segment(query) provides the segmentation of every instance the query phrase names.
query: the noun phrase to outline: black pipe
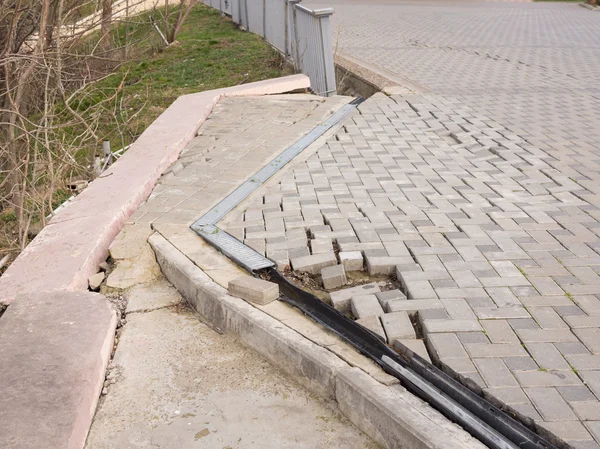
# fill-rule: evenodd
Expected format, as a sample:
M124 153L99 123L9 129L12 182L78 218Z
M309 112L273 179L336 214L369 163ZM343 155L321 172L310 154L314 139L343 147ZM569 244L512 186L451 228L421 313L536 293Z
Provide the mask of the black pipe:
M407 348L404 355L399 354L388 346L376 335L313 295L295 286L273 267L262 272L265 276L279 285L282 299L303 312L339 336L382 367L387 372L400 380L407 390L431 404L447 417L461 425L474 436L493 449L505 449L509 447L516 447L524 449L556 449L556 447L504 412ZM467 415L452 404L454 402L469 412Z

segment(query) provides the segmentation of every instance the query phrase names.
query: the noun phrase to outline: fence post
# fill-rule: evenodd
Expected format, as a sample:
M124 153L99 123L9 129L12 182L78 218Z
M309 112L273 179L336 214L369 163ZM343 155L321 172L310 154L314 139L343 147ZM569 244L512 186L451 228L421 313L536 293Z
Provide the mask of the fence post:
M324 93L325 96L329 96L337 94L336 89L335 66L332 41L331 36L331 29L330 18L334 11L332 8L314 10L315 17L318 18L321 48L323 57L325 82L326 90Z
M297 48L297 36L295 26L295 5L299 3L302 0L287 0L286 3L286 56L294 59L294 64L298 69L298 61L296 60L296 56L292 54L294 48Z

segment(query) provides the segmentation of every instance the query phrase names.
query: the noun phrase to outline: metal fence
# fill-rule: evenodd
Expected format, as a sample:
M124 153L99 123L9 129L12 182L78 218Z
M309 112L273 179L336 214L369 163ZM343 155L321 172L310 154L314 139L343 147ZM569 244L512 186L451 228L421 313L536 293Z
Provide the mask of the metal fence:
M336 93L336 85L332 43L330 18L334 11L330 8L324 9L312 10L299 4L301 0L204 0L204 3L232 17L233 22L242 26L247 30L261 36L290 60L298 71L304 73L310 78L313 91L318 95L329 96Z

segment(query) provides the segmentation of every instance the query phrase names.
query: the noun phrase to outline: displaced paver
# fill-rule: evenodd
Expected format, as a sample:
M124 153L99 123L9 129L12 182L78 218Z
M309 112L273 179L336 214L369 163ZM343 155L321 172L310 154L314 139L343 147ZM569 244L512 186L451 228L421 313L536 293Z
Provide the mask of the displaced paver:
M375 295L361 295L357 296L353 296L351 299L351 309L353 314L357 319L370 317L375 316L379 317L385 314L377 299Z
M242 276L229 282L228 287L229 293L233 296L239 297L246 300L260 305L264 305L276 300L279 296L279 287L277 284L249 276Z
M347 280L345 272L343 265L335 265L335 266L323 268L321 271L321 274L324 287L328 290L337 288L342 286L346 284Z

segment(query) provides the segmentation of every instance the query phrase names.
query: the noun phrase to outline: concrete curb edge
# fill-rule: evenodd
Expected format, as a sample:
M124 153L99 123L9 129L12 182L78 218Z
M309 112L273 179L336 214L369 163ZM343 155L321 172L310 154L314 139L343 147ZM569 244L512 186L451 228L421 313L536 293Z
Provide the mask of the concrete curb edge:
M208 324L220 332L235 333L242 342L256 351L312 392L336 402L340 411L360 429L385 448L435 449L484 448L485 446L424 402L409 393L399 385L385 386L358 368L353 368L336 355L306 338L243 300L230 296L225 289L215 283L199 268L160 234L156 232L148 239L164 275Z

